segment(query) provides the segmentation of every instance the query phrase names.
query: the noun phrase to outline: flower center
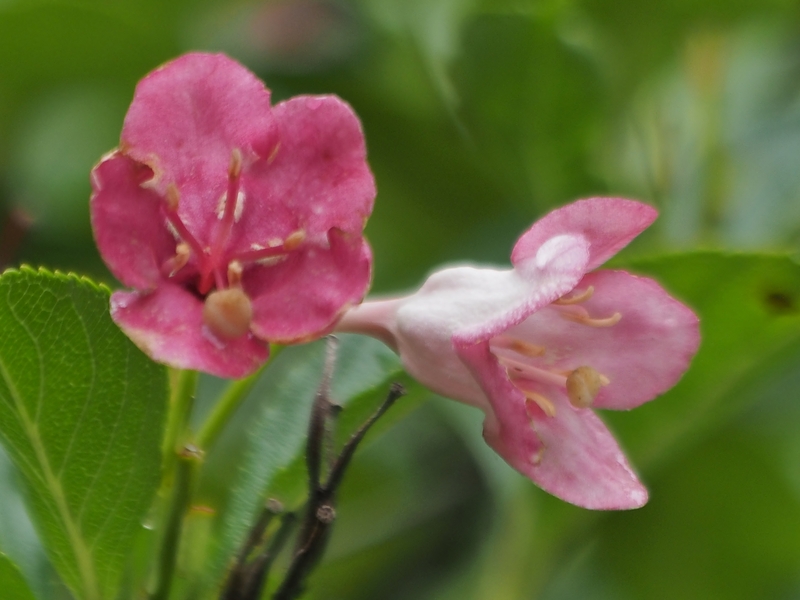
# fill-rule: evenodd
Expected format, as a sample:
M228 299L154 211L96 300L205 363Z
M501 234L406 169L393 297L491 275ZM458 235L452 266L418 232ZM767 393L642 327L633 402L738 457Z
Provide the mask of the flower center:
M540 392L542 384L563 388L571 404L578 409L590 407L602 387L610 383L609 378L587 364L570 370L558 370L542 365L541 358L548 352L545 347L501 333L490 340L490 349L504 368L512 384L524 394L529 414L535 414L537 406L548 417L556 417L556 405ZM593 318L585 308L576 305L590 299L595 290L591 286L584 291L555 301L552 305L561 317L591 327L610 327L619 322L623 316L618 312L607 318Z
M241 189L241 178L243 166L243 157L240 149L233 149L229 165L226 191L217 208L218 225L208 245L201 243L193 234L179 216L180 194L175 183L168 184L163 207L168 226L177 240L175 255L162 264L162 273L169 278L178 278L204 298L203 321L214 334L225 339L237 338L248 332L253 313L252 304L242 285L242 276L245 269L251 266L262 266L282 260L289 253L301 247L307 237L303 230L294 231L283 240L272 240L266 245L252 245L250 250L231 255L228 247L235 225L241 218L244 210L245 196Z

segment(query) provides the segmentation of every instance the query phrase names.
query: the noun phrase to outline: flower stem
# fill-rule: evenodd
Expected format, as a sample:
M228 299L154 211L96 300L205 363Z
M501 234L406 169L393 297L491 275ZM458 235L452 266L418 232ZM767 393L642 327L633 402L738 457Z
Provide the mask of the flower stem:
M188 434L188 425L193 405L198 379L198 372L189 370L181 370L171 372L171 382L172 386L166 429L162 449L162 454L164 458L162 473L169 474L174 468L174 464L182 442L181 437Z
M195 445L204 452L208 451L216 441L227 423L251 390L266 367L269 361L255 373L242 379L231 382L216 403L210 414L206 419L195 438ZM272 346L270 354L270 361L279 354L284 346Z
M191 494L198 453L191 443L191 434L189 424L198 378L197 371L180 371L174 379L167 426L163 448L165 459L164 473L168 477L172 474L172 488L166 512L166 518L156 568L155 591L150 595L151 600L165 600L169 598L177 556L184 516L191 500Z

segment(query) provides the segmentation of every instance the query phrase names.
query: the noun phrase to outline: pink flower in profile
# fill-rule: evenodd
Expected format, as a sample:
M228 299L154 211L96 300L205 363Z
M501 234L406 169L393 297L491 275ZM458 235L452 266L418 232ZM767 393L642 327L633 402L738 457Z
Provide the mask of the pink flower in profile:
M639 507L647 501L647 491L638 480L613 437L591 408L631 409L666 391L680 379L699 346L698 320L691 310L670 296L655 281L615 270L593 271L654 221L657 211L641 203L617 198L592 198L561 207L537 222L518 240L512 254L513 270L482 269L469 266L449 268L433 273L419 291L407 297L368 302L349 311L338 324L338 330L374 335L398 351L409 373L435 392L480 408L485 412L484 435L486 442L512 466L547 491L571 503L591 509L623 509Z
M358 119L349 106L335 96L299 96L271 107L269 91L250 71L224 55L196 54L185 55L148 74L138 85L124 124L119 148L106 155L92 172L91 218L97 245L109 269L122 283L136 291L116 291L111 298L111 316L127 335L154 359L179 368L202 370L222 377L242 377L254 371L268 356L268 342L293 343L327 334L343 311L363 298L371 277L371 252L361 233L375 198L374 180L365 159L365 143Z

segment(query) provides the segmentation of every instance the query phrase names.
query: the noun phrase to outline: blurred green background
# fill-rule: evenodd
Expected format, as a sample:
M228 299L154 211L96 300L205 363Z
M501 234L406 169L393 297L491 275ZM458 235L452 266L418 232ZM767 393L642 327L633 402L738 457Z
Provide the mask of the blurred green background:
M349 102L362 119L379 195L366 232L375 252L374 293L412 288L435 266L455 259L504 264L516 237L545 211L580 197L618 194L657 205L662 218L614 263L653 276L697 309L703 320L704 346L692 370L676 390L634 413L607 415L652 493L647 507L629 513L593 513L562 504L511 470L482 444L479 413L433 397L360 451L342 491L337 528L326 561L312 579L311 599L553 600L704 599L800 599L800 265L800 4L786 0L324 0L225 1L219 0L0 0L0 265L25 263L84 273L115 286L95 251L88 222L89 170L103 153L115 146L136 81L154 67L187 50L226 51L260 75L278 100L300 93L336 93ZM24 515L12 467L0 460L0 548L15 559L43 597L65 597ZM206 467L201 495L212 508L225 505L241 443L233 433ZM235 429L259 409L253 397ZM203 387L208 398L219 382L207 379ZM200 536L213 526L189 528Z

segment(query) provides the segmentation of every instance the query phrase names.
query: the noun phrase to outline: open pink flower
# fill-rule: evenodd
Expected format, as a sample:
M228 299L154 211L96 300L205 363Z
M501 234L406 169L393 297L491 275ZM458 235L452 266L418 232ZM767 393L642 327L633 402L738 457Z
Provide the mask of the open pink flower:
M250 71L224 55L185 54L146 76L138 85L124 124L119 148L106 155L92 172L91 218L97 244L108 267L121 282L136 291L117 291L111 296L111 317L153 359L176 367L201 370L223 377L241 377L254 371L268 357L268 342L290 343L312 339L328 332L342 312L363 298L371 277L371 251L361 234L375 197L374 180L365 159L365 143L358 119L349 106L335 96L300 96L270 107L270 93Z
M592 272L654 221L657 211L641 203L617 198L592 198L561 207L537 222L519 239L512 253L513 270L484 269L468 266L449 268L433 273L418 292L408 297L368 302L347 312L337 329L376 336L398 351L408 372L435 392L481 408L485 412L484 439L511 465L547 491L571 503L594 509L622 509L643 506L648 496L610 432L590 408L631 409L672 387L686 370L699 345L698 319L688 308L668 295L655 281L614 270Z

